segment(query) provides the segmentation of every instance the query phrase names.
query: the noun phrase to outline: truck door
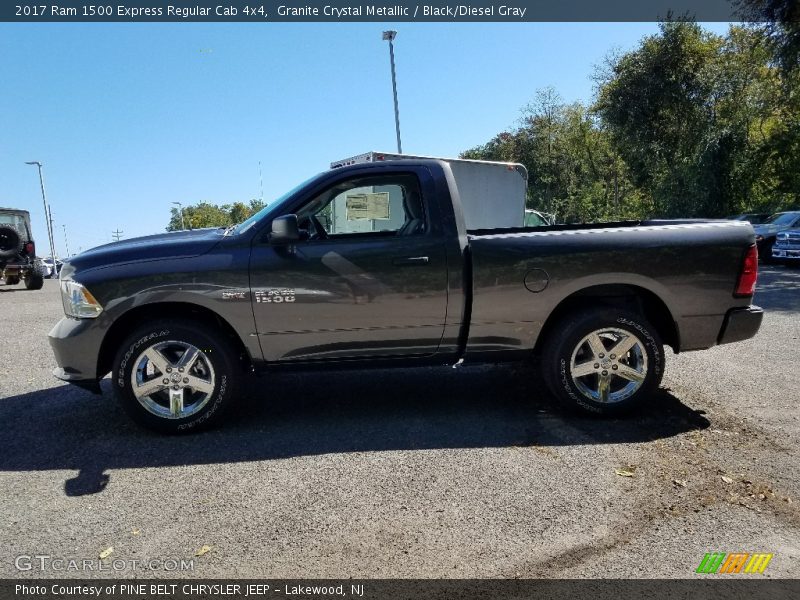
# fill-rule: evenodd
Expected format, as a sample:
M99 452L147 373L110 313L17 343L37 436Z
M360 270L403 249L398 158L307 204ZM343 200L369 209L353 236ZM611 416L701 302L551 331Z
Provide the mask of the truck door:
M413 169L395 171L382 169L379 175L344 176L295 207L303 238L291 246L272 245L265 235L255 241L251 255L250 284L257 332L266 361L299 361L363 357L422 356L436 353L443 334L447 309L447 270L444 239L439 228L431 226L433 183L423 185L420 174Z

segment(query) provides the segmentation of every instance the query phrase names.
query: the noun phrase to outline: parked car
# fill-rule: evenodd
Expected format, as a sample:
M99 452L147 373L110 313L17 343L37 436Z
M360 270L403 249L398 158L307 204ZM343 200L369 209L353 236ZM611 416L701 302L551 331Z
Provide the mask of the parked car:
M28 290L37 290L43 288L43 272L41 262L36 257L29 212L24 210L8 208L0 208L0 276L6 285L16 285L23 281Z
M735 220L746 221L754 225L761 224L765 222L771 215L771 213L748 213L736 215L729 217L729 220Z
M553 215L530 209L525 209L524 224L525 227L539 227L554 224L555 220Z
M166 432L190 431L218 421L227 407L238 398L243 375L252 369L267 375L272 369L497 362L533 357L551 393L565 405L595 414L613 414L651 402L664 372L664 344L678 353L751 338L758 331L764 311L751 305L757 274L757 258L752 225L727 221L632 221L575 226L467 230L462 214L456 177L446 160L404 160L342 166L312 178L242 223L225 229L186 231L126 240L91 249L65 262L60 281L65 316L48 335L57 363L55 377L99 392L98 380L110 371L113 390L127 413L140 424ZM364 215L399 215L395 225L365 232L358 226ZM344 210L350 217L329 219L327 229L319 217ZM274 390L271 394L292 394L291 390ZM484 201L493 202L490 188Z
M796 264L800 263L800 229L779 232L776 236L776 240L772 249L772 257L775 262L779 262L785 264Z
M773 214L765 223L754 226L759 255L766 262L772 261L772 248L776 240L777 233L789 229L800 227L800 211L789 211Z
M45 277L50 277L55 276L57 278L63 265L62 261L56 258L55 265L55 272L54 274L53 261L49 258L41 260L43 268Z

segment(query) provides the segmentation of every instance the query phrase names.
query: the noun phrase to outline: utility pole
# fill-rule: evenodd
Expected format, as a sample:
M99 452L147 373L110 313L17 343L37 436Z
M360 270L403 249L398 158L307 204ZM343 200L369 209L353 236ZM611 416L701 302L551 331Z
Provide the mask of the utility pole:
M49 204L48 209L49 229L54 240L54 226L51 208ZM52 269L50 277L54 279L58 277L58 274L56 266L56 258L53 254L52 259L53 269ZM54 248L54 241L53 246Z
M46 198L45 185L44 187L42 168L42 163L38 161L26 161L25 164L37 166L40 180L40 184L43 202L45 223L47 228L48 238L50 246L51 255L51 259L55 265L55 250L53 233L52 228L52 221L50 214L49 207Z
M181 229L185 231L185 226L184 219L182 203L180 202L172 202L173 205L177 205L179 207L179 211L181 224Z
M48 204L48 214L49 226L51 234L54 238L54 226L52 213L51 208ZM52 258L55 259L55 257Z
M69 258L70 256L68 242L67 234L66 229L66 225L62 223L63 233L64 231L65 248L66 258Z
M113 237L115 242L120 240L124 232L118 229L114 231L113 230L112 235Z
M261 161L259 161L258 166L259 164L259 169L260 189L260 193L259 200L262 205L263 203L263 181L262 168Z
M391 30L382 32L382 41L389 41L390 58L394 106L397 144L398 153L402 155L402 149L400 131L399 113L398 102L396 79L395 59L394 57L393 42L398 32Z

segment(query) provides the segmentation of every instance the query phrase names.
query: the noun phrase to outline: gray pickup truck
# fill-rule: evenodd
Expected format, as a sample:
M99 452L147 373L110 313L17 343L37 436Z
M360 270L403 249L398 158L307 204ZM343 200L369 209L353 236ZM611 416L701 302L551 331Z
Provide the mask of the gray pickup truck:
M253 370L268 374L272 369L437 364L533 359L552 395L567 405L598 414L613 414L649 402L663 375L665 344L678 353L751 338L761 325L762 309L751 305L757 273L757 254L751 224L731 221L647 221L466 231L457 185L447 161L407 160L340 167L311 178L241 224L228 228L176 232L112 243L80 254L63 265L60 284L66 316L52 330L49 337L57 362L56 377L99 392L98 379L111 372L111 384L124 409L140 424L166 432L190 431L217 421L239 393L244 374Z

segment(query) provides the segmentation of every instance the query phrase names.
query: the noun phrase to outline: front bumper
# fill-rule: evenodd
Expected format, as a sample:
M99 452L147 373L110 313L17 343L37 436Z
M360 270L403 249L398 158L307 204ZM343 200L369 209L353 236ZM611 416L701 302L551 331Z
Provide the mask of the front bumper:
M105 331L101 324L94 319L75 319L63 317L49 333L48 338L58 366L53 372L54 376L62 380L99 394L98 375L97 371L99 354Z
M800 260L800 249L796 248L797 247L787 248L773 246L772 253L772 258L776 259L787 260Z
M718 338L718 344L723 344L741 341L755 336L759 329L762 321L764 312L762 308L757 306L752 305L747 307L730 309L726 315Z

